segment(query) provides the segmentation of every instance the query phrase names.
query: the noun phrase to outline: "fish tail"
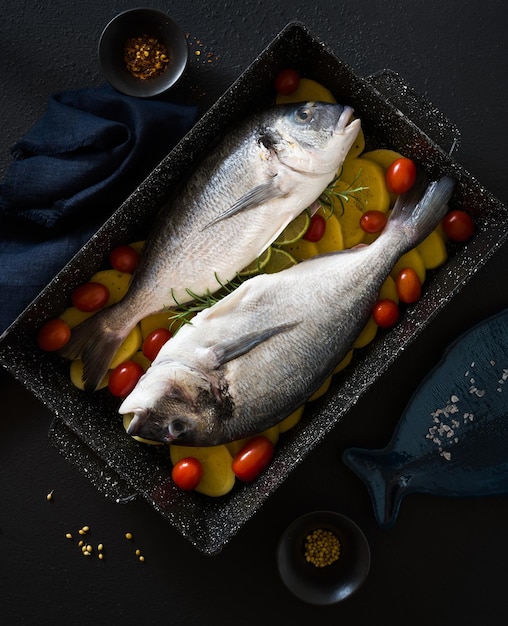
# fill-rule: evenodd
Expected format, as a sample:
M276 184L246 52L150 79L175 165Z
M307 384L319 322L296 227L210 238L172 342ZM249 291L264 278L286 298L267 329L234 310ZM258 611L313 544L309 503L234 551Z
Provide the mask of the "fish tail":
M419 170L416 182L410 190L398 197L389 221L389 226L405 233L407 248L415 247L434 230L448 211L448 204L455 186L455 180L447 176L435 181L428 182L424 172Z
M110 364L117 351L129 330L123 329L121 333L108 330L102 315L98 313L72 329L70 341L59 351L62 356L69 359L81 359L83 363L83 381L85 390L91 392L97 389L107 372Z
M385 463L386 452L382 450L369 450L357 448L351 448L344 451L343 461L362 481L368 489L372 502L377 522L382 528L390 528L395 523L403 497L408 493L409 481L407 477L401 473L393 474Z

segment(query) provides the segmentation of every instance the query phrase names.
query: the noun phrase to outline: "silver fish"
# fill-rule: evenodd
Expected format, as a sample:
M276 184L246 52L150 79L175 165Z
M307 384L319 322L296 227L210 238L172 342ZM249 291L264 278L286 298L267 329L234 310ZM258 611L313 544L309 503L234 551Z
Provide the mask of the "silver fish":
M412 190L399 198L382 234L371 245L315 257L275 274L260 275L248 280L218 303L200 313L168 342L119 409L121 414L133 413L128 433L149 439L189 445L215 445L258 433L276 424L304 403L329 375L351 346L368 319L383 282L400 256L423 240L438 224L446 212L455 181L447 177L430 183L420 177Z
M105 374L118 347L138 321L151 314L192 300L190 293L200 295L215 292L262 253L281 232L289 222L314 202L333 179L359 132L360 120L352 120L352 109L338 104L308 102L295 105L277 106L250 118L227 136L200 164L169 203L163 207L147 243L127 294L120 302L105 309L75 328L69 342L60 353L67 358L83 358L85 389L95 390Z

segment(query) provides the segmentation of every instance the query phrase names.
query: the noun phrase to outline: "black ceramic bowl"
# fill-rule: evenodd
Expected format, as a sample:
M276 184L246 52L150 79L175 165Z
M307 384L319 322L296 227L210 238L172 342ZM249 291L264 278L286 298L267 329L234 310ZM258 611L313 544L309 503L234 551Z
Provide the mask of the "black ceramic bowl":
M0 339L0 362L56 415L49 436L58 449L106 495L121 502L137 497L144 498L198 549L208 554L216 554L258 510L304 459L322 441L369 388L412 343L465 284L507 239L508 208L498 201L449 155L459 136L452 123L393 72L383 71L366 78L358 75L300 23L289 24L206 113L193 128L79 252L26 309ZM449 207L463 209L474 217L478 231L470 242L449 250L448 262L428 275L422 300L405 312L397 326L356 352L352 363L334 378L327 394L309 406L298 425L280 437L272 463L254 483L239 484L223 498L209 498L198 493L179 490L171 480L171 465L166 447L142 445L126 435L118 411L118 403L108 393L84 394L70 383L68 363L38 349L34 339L42 321L58 316L67 305L70 291L106 265L108 252L116 245L140 240L150 227L156 214L195 164L204 157L225 132L254 111L274 101L274 77L284 67L293 67L329 88L340 102L352 105L361 120L369 148L389 147L412 158L433 177L451 174L458 183Z
M188 46L186 36L178 24L166 13L155 9L145 8L135 8L120 13L109 22L104 29L99 41L98 52L101 67L106 80L119 91L128 95L146 98L158 95L166 91L176 83L182 75L188 62ZM169 62L163 64L164 70L157 74L148 78L139 78L129 70L125 60L124 54L126 42L132 38L148 38L154 39L168 50Z
M370 568L370 551L368 543L361 529L349 518L331 511L315 511L296 519L284 532L280 540L277 551L277 562L280 575L284 583L295 596L308 603L318 605L328 605L342 601L354 593L364 583ZM306 537L317 529L331 532L337 538L340 546L338 559L331 563L320 567L306 559L305 552Z

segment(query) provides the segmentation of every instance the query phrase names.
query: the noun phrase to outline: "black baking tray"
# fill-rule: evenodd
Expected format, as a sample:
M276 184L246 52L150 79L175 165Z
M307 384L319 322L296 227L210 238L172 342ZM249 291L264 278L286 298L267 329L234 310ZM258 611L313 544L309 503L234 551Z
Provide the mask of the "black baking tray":
M359 76L301 23L291 23L277 36L194 127L6 331L0 339L0 362L55 414L49 437L68 460L76 465L103 494L121 503L143 497L199 550L208 555L217 554L285 480L291 471L315 448L377 378L382 375L423 330L505 240L508 210L451 157L460 140L459 132L449 120L394 73L386 70L367 78ZM75 388L69 380L68 363L36 348L34 338L41 321L59 315L68 303L70 291L106 264L108 251L116 245L140 239L140 233L146 232L157 211L179 181L227 129L255 110L274 101L273 80L279 70L289 66L327 86L341 103L352 105L362 121L368 149L385 147L400 151L420 164L433 177L452 175L458 183L450 205L471 213L478 227L473 240L450 250L450 258L444 266L428 274L422 299L405 312L399 324L389 332L380 334L367 348L355 351L353 363L334 378L329 391L321 400L310 405L299 425L280 438L272 465L252 484L239 484L226 496L215 499L178 490L171 481L171 467L166 446L147 446L127 436L117 412L118 403L107 392L88 395Z

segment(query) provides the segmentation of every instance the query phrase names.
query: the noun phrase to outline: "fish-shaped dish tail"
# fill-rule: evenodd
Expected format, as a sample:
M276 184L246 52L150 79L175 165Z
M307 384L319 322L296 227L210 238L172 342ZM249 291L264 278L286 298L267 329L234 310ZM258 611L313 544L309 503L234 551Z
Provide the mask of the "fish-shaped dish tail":
M508 494L508 308L476 325L451 344L436 367L427 375L410 400L387 447L380 450L349 448L344 452L343 461L365 484L371 497L376 518L381 527L392 527L396 520L402 499L410 493L422 493L447 497L479 497Z

